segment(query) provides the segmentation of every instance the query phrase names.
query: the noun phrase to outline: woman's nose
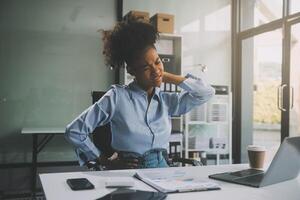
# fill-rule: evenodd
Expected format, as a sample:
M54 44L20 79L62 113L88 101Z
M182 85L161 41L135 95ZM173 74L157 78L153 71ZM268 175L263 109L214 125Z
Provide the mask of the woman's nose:
M151 69L153 69L153 73L158 74L159 74L160 70L159 67L155 66Z

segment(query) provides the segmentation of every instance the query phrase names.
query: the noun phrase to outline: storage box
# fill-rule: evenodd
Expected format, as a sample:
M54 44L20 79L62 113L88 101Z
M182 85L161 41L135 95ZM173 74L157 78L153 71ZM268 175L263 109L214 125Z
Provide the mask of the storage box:
M141 20L147 22L149 22L149 14L148 12L140 11L133 11L135 10L128 12L124 17L124 19L123 17L124 21L127 21L131 19L136 19Z
M174 31L174 15L159 13L157 13L157 14L151 17L150 20L151 24L153 24L158 31L158 32L165 33L173 33Z

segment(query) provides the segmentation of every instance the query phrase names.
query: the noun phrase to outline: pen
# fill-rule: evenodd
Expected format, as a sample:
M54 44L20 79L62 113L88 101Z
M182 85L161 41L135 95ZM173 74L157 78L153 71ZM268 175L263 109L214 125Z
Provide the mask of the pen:
M203 188L189 189L179 189L173 192L179 193L190 192L204 191L219 190L221 189L218 187L212 187L210 188Z

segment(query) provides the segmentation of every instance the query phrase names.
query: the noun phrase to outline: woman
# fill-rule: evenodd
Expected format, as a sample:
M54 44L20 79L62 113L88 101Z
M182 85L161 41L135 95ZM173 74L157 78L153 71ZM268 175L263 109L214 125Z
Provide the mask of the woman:
M209 100L214 94L214 89L200 78L197 78L191 75L183 76L171 74L164 71L163 65L158 55L154 45L158 37L158 33L153 26L147 23L133 20L133 21L119 23L112 31L108 32L104 35L104 54L108 65L114 67L120 67L126 65L127 72L135 77L134 81L126 85L113 85L101 99L82 113L72 122L67 126L65 135L68 141L73 144L80 163L82 165L94 160L111 168L135 168L168 167L165 157L171 131L171 116L185 114L194 107L202 104ZM117 152L111 157L106 159L91 141L88 136L97 126L101 126L110 123L112 134L112 146ZM183 89L181 93L169 93L160 91L160 86L162 82L174 84Z

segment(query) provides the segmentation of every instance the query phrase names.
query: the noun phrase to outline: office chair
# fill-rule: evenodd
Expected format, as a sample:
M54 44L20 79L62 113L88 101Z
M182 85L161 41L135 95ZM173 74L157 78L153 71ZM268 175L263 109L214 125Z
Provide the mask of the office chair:
M110 124L106 124L106 125L98 127L95 129L92 135L92 139L95 145L100 151L103 154L107 157L110 157L116 151L112 148L111 143L112 138L111 133L111 129ZM170 167L174 166L178 166L177 163L182 163L183 165L188 164L194 166L199 166L203 165L200 161L192 159L189 159L177 157L168 157L167 162ZM102 91L92 91L92 102L93 104L99 100L106 92ZM92 170L96 170L96 171L105 169L105 166L104 168L100 168L96 162L91 162L87 164L87 167Z

